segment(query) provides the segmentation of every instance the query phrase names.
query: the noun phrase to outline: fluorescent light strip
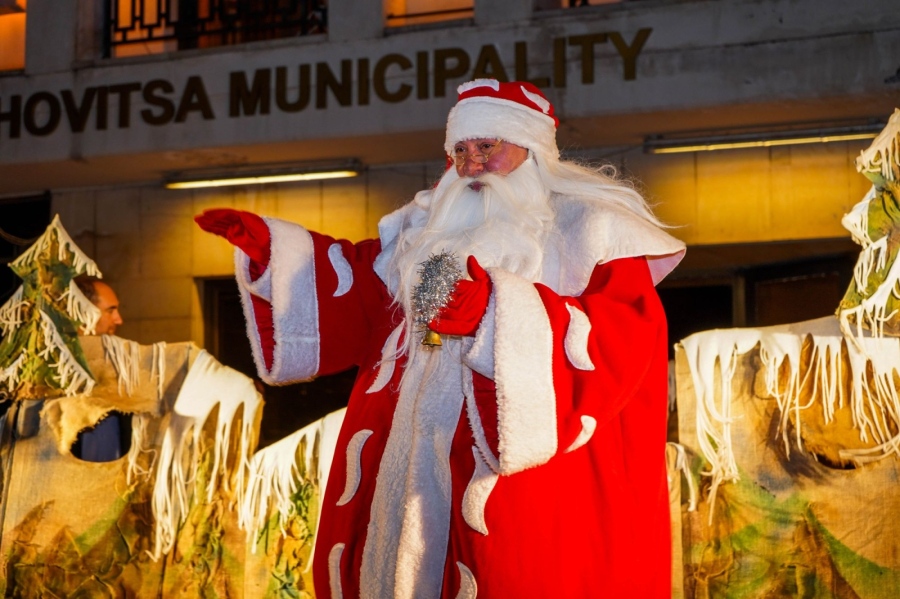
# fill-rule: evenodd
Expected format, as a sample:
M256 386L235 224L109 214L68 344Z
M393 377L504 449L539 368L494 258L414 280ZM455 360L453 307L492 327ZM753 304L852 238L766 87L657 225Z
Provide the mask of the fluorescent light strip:
M674 140L662 142L667 145L656 146L648 143L647 152L655 154L664 154L754 148L819 143L825 143L856 140L873 139L877 136L877 132L871 133L862 133L827 135L792 138L766 139L746 141L718 142L704 143L699 140L684 140L684 145L678 145Z
M260 184L333 179L354 177L358 175L358 171L348 170L317 172L237 177L196 180L170 181L164 185L169 189L190 189L231 186Z

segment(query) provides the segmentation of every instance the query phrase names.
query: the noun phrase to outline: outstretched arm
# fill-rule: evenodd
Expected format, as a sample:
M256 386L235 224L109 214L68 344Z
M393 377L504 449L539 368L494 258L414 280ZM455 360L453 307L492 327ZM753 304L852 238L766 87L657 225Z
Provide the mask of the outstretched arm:
M217 209L206 212L195 219L203 229L226 238L235 245L235 272L242 298L253 355L260 377L269 384L282 384L342 370L355 365L366 347L368 336L360 333L368 328L371 311L367 304L376 303L380 306L386 293L370 267L380 248L378 241L367 241L356 244L337 240L307 230L299 225L235 210Z

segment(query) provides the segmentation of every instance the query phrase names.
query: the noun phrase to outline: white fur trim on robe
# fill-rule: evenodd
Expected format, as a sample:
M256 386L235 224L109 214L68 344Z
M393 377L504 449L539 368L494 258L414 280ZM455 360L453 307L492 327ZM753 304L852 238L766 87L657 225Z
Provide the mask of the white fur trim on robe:
M494 344L494 361L498 416L498 441L500 473L508 475L545 463L558 451L556 402L552 367L553 335L546 309L533 283L502 269L489 269L496 297Z
M312 237L306 229L295 224L275 219L265 218L271 234L271 257L266 273L255 282L251 282L249 274L249 258L239 249L235 249L235 271L244 310L252 353L260 378L268 384L276 384L307 379L317 372L319 365L319 337L318 306ZM272 303L275 345L271 370L265 367L251 297L252 293Z
M463 361L469 368L490 379L494 379L494 354L493 356L496 304L495 295L491 294L487 308L474 337L474 341L464 354Z
M374 271L386 285L388 281L387 272L387 266L396 248L399 233L409 227L422 226L427 222L428 216L427 208L430 206L431 190L425 190L417 193L414 200L382 218L378 223L379 235L383 251L376 257L373 267ZM396 294L396 289L392 289L388 286L392 294Z
M472 371L466 367L463 372L463 393L466 399L466 416L469 420L469 426L472 430L472 436L475 440L475 446L481 454L481 459L495 472L500 472L500 462L487 440L487 436L484 431L484 425L481 421L481 416L478 412L478 405L475 401L475 386L472 380ZM494 329L493 324L487 327L483 323L482 328ZM491 372L493 372L494 362L492 357L491 362ZM490 349L492 353L494 348L492 340ZM491 379L495 378L491 375Z
M439 352L431 352L412 344L390 431L378 470L360 571L360 595L362 599L440 597L449 531L451 500L450 451L463 403L463 374L465 370L461 363L462 341L449 337Z
M654 284L659 284L678 264L685 254L685 244L626 208L595 200L553 195L550 201L556 215L555 228L562 233L559 251L566 258L561 266L545 264L542 281L560 295L579 296L586 287L595 267L599 264L622 258L646 256ZM386 267L395 248L399 232L410 226L422 226L427 219L427 211L431 198L431 190L418 192L414 200L382 218L378 226L383 250L375 262L375 272L386 283Z
M553 196L551 203L557 215L557 230L564 233L561 237L560 252L565 259L562 265L558 287L551 285L558 294L571 296L578 295L585 289L596 265L623 258L646 256L654 285L658 283L674 269L684 256L685 244L654 225L622 207L585 199Z

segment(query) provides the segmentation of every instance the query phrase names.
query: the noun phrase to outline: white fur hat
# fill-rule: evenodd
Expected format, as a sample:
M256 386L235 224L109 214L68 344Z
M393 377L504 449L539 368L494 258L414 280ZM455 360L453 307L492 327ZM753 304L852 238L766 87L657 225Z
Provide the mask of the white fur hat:
M556 130L558 122L552 105L537 87L527 82L502 83L493 79L477 79L458 86L458 102L449 113L446 132L445 150L449 156L457 142L471 139L486 138L501 139L530 150L540 157L558 158L559 152L556 143Z

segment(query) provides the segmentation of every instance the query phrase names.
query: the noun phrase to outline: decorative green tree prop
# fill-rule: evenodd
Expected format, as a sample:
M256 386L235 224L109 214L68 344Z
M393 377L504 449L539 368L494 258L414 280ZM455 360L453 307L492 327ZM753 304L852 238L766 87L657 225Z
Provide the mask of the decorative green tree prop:
M24 253L8 265L24 282L9 300L0 309L0 329L3 335L0 345L0 399L15 400L36 399L90 392L94 383L78 339L78 327L83 326L86 332L92 333L101 313L81 292L72 280L82 274L100 277L100 273L95 263L80 250L62 226L57 215L40 238Z
M870 330L875 336L900 335L900 262L897 258L900 253L900 109L896 109L887 125L867 150L863 151L856 161L857 169L873 183L871 190L844 218L842 223L851 233L854 240L863 247L854 271L854 277L837 311L845 334L852 335L851 329L855 326L857 335L861 335L864 328Z

